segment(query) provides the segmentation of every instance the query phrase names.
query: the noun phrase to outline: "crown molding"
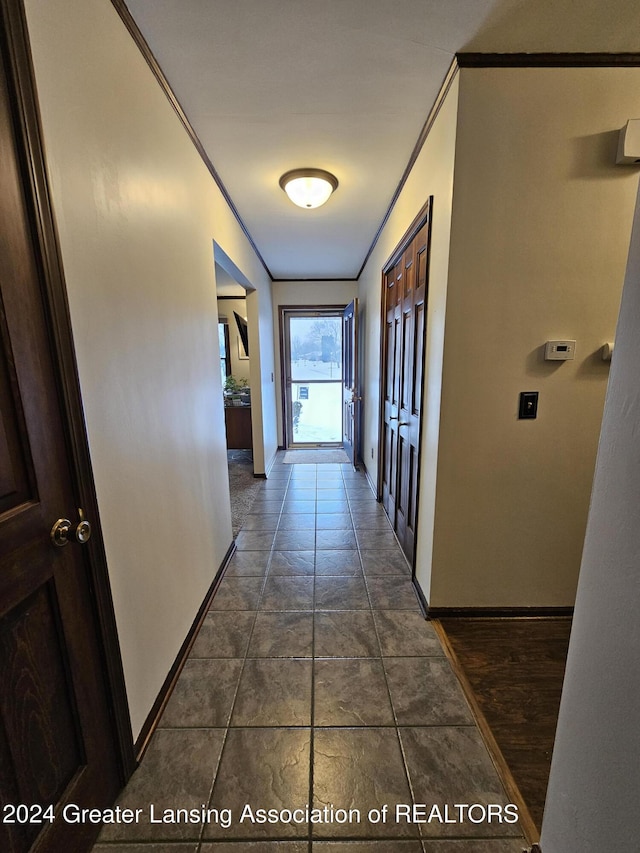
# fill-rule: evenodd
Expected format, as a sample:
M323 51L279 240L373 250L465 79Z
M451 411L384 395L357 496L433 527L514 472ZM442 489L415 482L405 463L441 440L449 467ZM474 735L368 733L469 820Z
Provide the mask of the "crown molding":
M352 277L299 277L285 278L273 278L271 282L276 283L328 283L330 282L357 283L359 278Z
M520 67L548 67L633 67L640 66L640 53L608 53L596 52L574 53L551 53L547 52L533 53L488 53L460 52L455 55L459 68Z
M357 280L359 280L389 218L396 203L421 152L427 138L444 102L459 69L455 56L442 83L435 101L429 113L420 133L407 164L383 218L376 232L357 274Z
M272 281L273 277L249 230L240 215L226 188L187 116L146 40L140 30L123 0L110 0L133 39L195 147L260 262Z
M375 248L414 166L460 68L548 68L571 67L640 67L640 53L494 53L460 52L455 55L432 107L423 126L404 170L388 206L355 277L321 278L303 278L299 276L290 278L277 278L272 274L226 188L177 98L154 55L123 0L110 0L135 42L199 154L264 269L273 283L280 283L298 281L311 282L333 281L358 282Z
M359 279L378 241L398 198L421 151L459 69L466 68L515 68L534 67L538 68L567 67L640 67L640 53L485 53L459 52L455 56L421 132L402 176L385 214L364 259L357 276Z

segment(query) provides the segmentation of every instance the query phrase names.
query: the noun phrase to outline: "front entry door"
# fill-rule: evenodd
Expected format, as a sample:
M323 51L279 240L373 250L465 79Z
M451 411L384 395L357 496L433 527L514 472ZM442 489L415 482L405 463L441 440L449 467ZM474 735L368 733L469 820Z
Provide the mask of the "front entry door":
M51 351L40 250L32 235L38 233L31 195L25 192L17 140L18 123L7 71L0 61L0 421L0 809L0 849L12 853L25 853L37 843L38 853L87 850L98 828L89 823L66 823L59 813L66 803L101 807L112 801L120 786L117 752L109 710L104 661L84 546L75 541L59 548L49 536L55 521L68 518L72 534L80 522L59 395L59 377ZM3 59L8 56L1 19L0 38Z
M417 515L426 319L430 221L430 205L428 205L407 238L402 242L383 272L383 311L384 323L383 338L381 444L381 493L383 503L401 545L410 563L414 560Z
M342 415L343 381L342 306L335 308L328 307L308 308L286 307L281 309L281 324L283 335L283 374L286 446L290 448L303 447L340 446L343 434Z
M354 299L345 309L343 313L343 446L354 468L357 466L358 454L359 409L360 398L358 394L359 385L358 376L358 300Z

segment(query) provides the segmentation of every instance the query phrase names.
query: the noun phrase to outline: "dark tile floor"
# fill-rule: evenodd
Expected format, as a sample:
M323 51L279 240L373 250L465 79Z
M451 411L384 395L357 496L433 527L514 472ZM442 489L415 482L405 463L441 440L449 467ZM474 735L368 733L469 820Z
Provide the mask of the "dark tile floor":
M256 497L232 559L143 762L118 801L121 807L141 810L133 822L104 825L95 853L366 853L520 853L525 845L517 825L498 820L507 799L459 686L430 624L422 618L406 564L385 515L362 475L340 465L284 465L279 459ZM422 822L406 820L415 802ZM307 806L317 810L307 819Z

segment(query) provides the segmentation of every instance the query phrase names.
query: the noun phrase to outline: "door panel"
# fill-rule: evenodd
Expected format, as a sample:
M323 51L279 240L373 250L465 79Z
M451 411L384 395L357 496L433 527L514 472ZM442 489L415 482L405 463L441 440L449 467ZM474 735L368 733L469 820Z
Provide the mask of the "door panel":
M406 526L407 485L405 477L407 468L406 459L409 447L407 437L402 434L406 431L401 427L398 432L396 471L396 485L395 530L401 544L403 544Z
M383 304L384 330L382 375L384 379L382 407L382 429L381 492L382 500L400 543L409 561L413 561L415 549L419 480L420 438L423 392L423 381L425 350L428 261L428 245L431 203L408 238L398 249L393 260L383 273Z
M0 317L0 395L2 406L0 441L0 804L53 805L58 811L66 801L97 807L111 802L119 787L118 755L109 710L103 653L99 640L88 569L81 546L75 542L56 548L48 535L54 522L61 517L79 521L58 386L58 375L51 349L40 251L32 236L37 230L29 196L24 191L7 77L0 63ZM0 823L0 850L26 853L37 840L39 853L86 850L95 834L96 826L69 826L63 821L23 824Z
M414 335L413 357L412 368L412 394L413 396L411 408L414 415L419 415L421 410L423 385L422 381L418 381L420 377L420 367L424 362L425 314L425 303L423 301L415 306L414 325L413 323Z
M3 704L3 719L8 741L12 744L17 766L24 768L22 786L26 803L54 803L58 801L79 766L85 763L76 699L66 674L70 667L53 581L44 584L3 618L0 642L0 659L3 664L0 674L0 689L6 698Z
M383 468L388 476L382 490L383 504L395 528L399 499L398 481L399 471L400 430L403 385L403 327L402 306L404 294L404 268L403 259L401 258L384 277L387 285L386 292L385 317L389 337L384 343L383 350L386 360L384 374L388 378L384 406L384 416L385 430L390 434L384 448L387 454L386 463Z
M402 321L402 331L401 378L400 385L401 393L400 406L403 413L408 412L411 406L413 384L413 377L411 360L413 348L412 344L413 332L413 316L411 303L408 306L403 308Z
M4 311L0 304L0 345L2 353L0 371L0 514L26 502L33 494L33 468L26 439L26 432L22 408L17 389L17 382L4 315Z
M385 390L384 401L388 404L392 402L393 392L393 370L395 363L394 358L392 354L395 348L395 325L393 320L386 319L386 343L384 357L385 355L385 368L384 372L385 378Z

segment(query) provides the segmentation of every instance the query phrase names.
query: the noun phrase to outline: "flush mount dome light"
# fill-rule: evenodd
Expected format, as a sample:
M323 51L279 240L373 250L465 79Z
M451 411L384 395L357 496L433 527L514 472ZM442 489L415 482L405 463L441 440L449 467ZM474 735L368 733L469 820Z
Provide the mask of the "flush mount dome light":
M282 176L279 181L280 186L286 193L292 202L302 208L317 208L325 203L338 186L338 181L336 177L325 170L310 168L303 168L289 171Z

